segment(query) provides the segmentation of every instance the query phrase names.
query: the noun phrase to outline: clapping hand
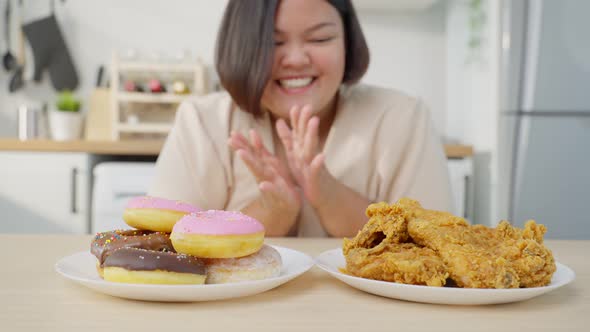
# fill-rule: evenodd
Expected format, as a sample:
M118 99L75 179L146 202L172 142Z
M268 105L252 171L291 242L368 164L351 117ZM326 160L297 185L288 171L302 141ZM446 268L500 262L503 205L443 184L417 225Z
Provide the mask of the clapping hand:
M250 142L242 135L238 133L232 132L229 141L230 146L244 162L256 179L261 193L261 202L264 208L274 211L279 211L287 216L296 216L299 212L301 205L300 189L291 179L288 167L274 155L269 152L263 144L260 135L253 130L250 130Z
M319 136L319 125L320 121L317 116L312 116L311 108L308 106L300 107L295 107L291 108L290 115L291 129L282 118L276 122L277 132L285 148L288 164L291 172L296 182L302 189L305 196L310 203L317 206L329 193L329 189L333 179L325 167L325 157L321 150Z

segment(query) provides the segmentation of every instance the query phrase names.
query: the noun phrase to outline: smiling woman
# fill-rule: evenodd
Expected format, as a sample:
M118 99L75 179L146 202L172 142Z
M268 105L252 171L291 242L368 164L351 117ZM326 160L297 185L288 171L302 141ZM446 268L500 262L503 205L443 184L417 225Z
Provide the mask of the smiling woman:
M155 179L150 190L151 195L189 202L207 209L239 210L261 221L265 227L267 236L297 235L302 236L352 236L366 223L365 209L371 202L396 200L403 196L413 197L430 209L448 210L450 206L449 182L443 151L423 103L400 92L358 84L368 67L369 52L351 0L271 0L249 1L229 0L217 39L216 68L226 92L205 96L182 104L177 113L176 122L158 159Z
M315 110L323 110L332 102L341 83L355 83L363 76L369 64L369 52L361 28L351 4L347 1L283 1L279 7L277 1L259 1L251 3L237 1L229 4L220 30L217 48L217 70L224 86L242 108L257 115L263 107L287 114L290 107L294 104L310 103ZM278 94L294 96L290 100L276 95ZM323 89L314 94L310 91L313 84L315 89ZM313 100L313 96L320 97L327 100ZM301 95L305 95L308 99L301 99Z

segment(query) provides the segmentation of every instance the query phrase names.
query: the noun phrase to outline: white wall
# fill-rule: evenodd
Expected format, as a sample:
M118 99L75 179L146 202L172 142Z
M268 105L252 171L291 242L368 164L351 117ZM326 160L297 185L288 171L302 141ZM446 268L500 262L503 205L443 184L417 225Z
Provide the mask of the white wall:
M208 64L212 64L217 28L226 2L205 0L177 0L173 1L135 0L67 1L63 4L56 0L56 14L66 41L78 70L81 84L77 92L81 97L87 97L93 86L99 64L109 65L111 52L115 49L122 50L133 48L145 53L159 52L173 56L187 49L200 56ZM364 81L402 90L410 94L422 97L430 108L437 127L442 132L445 127L446 101L445 96L445 1L441 2L425 11L409 12L360 12L360 18L372 53L372 63ZM40 100L45 101L52 100L55 94L47 77L39 84L28 82L26 88L15 94L8 94L8 80L3 69L0 73L0 137L15 136L16 106L22 102ZM49 0L25 1L24 22L49 14ZM27 72L32 75L32 66L28 66ZM28 63L33 64L29 54ZM11 0L15 6L17 1Z
M466 27L469 17L467 2L461 0L447 0L447 60L446 64L447 72L446 84L447 106L446 131L452 138L473 145L475 152L474 159L475 203L474 201L475 222L494 226L498 221L497 201L498 189L498 124L499 94L500 10L501 0L483 0L483 6L487 17L481 35L484 42L478 52L472 53L467 46L468 34ZM478 56L469 57L474 54Z
M399 89L414 96L422 98L430 108L432 117L439 132L445 135L446 115L446 93L445 89L446 79L446 34L445 30L446 14L446 1L441 1L426 10L397 12L389 10L378 11L359 11L359 17L368 41L371 53L371 65L364 81L388 87Z

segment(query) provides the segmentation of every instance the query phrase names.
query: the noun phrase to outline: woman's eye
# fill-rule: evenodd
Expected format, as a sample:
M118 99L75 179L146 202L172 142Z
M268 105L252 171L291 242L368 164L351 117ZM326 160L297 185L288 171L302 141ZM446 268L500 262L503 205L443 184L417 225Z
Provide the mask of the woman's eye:
M311 39L311 42L314 43L324 43L332 40L334 38L332 37L328 37L326 38L319 38Z
M283 41L279 41L275 40L274 43L275 46L280 46L284 44L284 43Z

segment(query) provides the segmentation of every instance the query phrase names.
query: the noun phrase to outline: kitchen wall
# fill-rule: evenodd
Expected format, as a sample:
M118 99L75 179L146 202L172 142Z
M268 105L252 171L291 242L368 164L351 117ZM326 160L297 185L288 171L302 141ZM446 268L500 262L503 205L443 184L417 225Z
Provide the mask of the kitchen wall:
M217 29L226 1L190 0L161 1L153 0L140 0L64 1L56 0L56 14L66 41L77 67L81 84L77 92L82 96L88 96L94 84L98 65L109 64L112 50L127 50L133 48L145 54L158 52L162 55L175 56L187 49L199 56L208 64L212 64ZM372 63L364 81L402 90L413 95L422 97L430 108L437 128L443 133L446 125L446 55L445 51L446 43L445 29L446 1L441 1L424 11L397 12L389 10L379 11L360 11L359 15L371 49ZM8 77L5 71L0 71L0 137L15 136L16 107L19 103L53 99L54 93L47 77L40 83L26 82L26 88L14 94L8 94ZM50 0L25 1L22 21L27 22L50 14ZM27 48L26 76L31 77L33 68L30 49ZM13 50L16 45L16 29L13 29ZM17 15L13 15L12 24L16 24ZM5 2L0 0L3 11ZM15 8L17 0L11 0Z
M444 135L446 120L446 93L445 89L446 79L446 35L445 31L446 13L446 1L440 1L433 6L423 11L404 11L398 12L389 10L373 11L360 10L359 16L368 40L372 58L369 70L365 78L365 82L398 89L410 94L424 99L431 110L431 114L437 128Z
M503 0L487 0L480 2L480 9L473 11L464 0L447 0L446 32L447 36L446 59L447 80L445 85L447 101L446 124L445 131L449 137L472 145L475 151L473 158L474 186L474 220L478 223L494 226L505 216L498 211L498 185L500 176L498 165L498 132L499 93L500 27L500 14ZM480 28L469 29L466 23L479 14L484 14ZM481 46L474 48L469 47L467 42L471 34L481 40Z

